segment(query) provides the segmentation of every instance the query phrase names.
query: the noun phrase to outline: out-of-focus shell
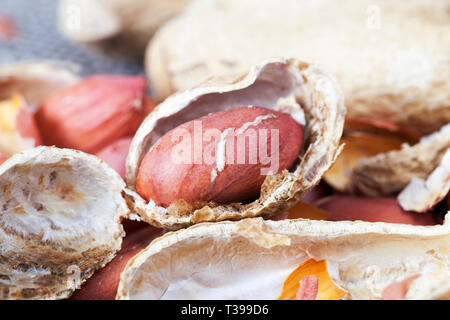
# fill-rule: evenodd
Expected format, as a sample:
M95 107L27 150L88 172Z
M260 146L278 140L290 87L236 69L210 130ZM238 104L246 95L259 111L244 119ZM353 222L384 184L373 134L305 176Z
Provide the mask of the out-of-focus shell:
M419 178L413 178L409 184L406 187L398 196L398 200L401 207L406 211L425 212L431 209L440 201L448 195L450 188L450 148L448 148L443 157L441 162L437 168L430 174L426 180Z
M45 97L63 87L76 83L80 78L76 75L78 67L70 63L55 61L36 60L14 64L0 65L0 100L9 99L13 93L17 93L24 97L30 107L36 108Z
M158 27L166 21L182 11L190 0L60 0L58 11L58 26L63 35L72 40L82 42L94 42L121 35L124 40L134 42L142 49Z
M154 36L148 47L146 61L148 74L155 92L162 98L178 90L184 90L209 76L239 71L256 62L279 55L292 56L320 65L336 76L343 89L349 117L385 118L425 133L433 132L450 120L450 66L448 58L450 54L450 14L448 0L438 0L431 3L426 0L414 0L405 5L402 1L379 0L323 0L309 1L287 0L282 1L264 0L197 0L179 16L166 23Z
M450 123L449 123L436 132L428 136L422 138L420 142L412 146L404 144L401 150L392 151L384 154L380 154L374 157L361 159L353 171L351 180L352 184L351 188L354 192L363 194L369 196L375 196L390 195L398 193L408 185L412 179L426 179L434 169L438 167L446 151L450 148Z
M342 134L345 112L342 95L340 88L334 78L318 67L293 59L275 58L252 67L250 71L242 74L213 79L200 86L171 96L158 106L145 120L133 139L127 160L127 171L126 176L130 206L147 222L155 226L170 229L175 229L206 221L236 220L247 217L270 216L297 203L304 193L318 183L322 175L326 172L340 152L339 141ZM285 171L279 174L267 176L261 190L260 198L248 204L235 203L227 205L204 204L197 206L173 203L168 209L156 206L152 200L148 203L136 193L136 178L141 161L155 142L168 131L183 123L217 111L250 105L259 106L290 113L298 122L304 122L305 140L299 163L292 172Z
M381 299L383 290L390 284L416 274L422 275L412 283L406 299L425 299L450 298L450 285L448 281L450 274L450 222L447 218L444 225L426 227L383 223L314 221L301 219L273 221L254 218L233 222L205 223L167 234L155 240L129 262L121 277L117 299L276 299L280 293L283 282L294 269L308 259L326 260L329 273L334 283L347 292L345 299Z
M117 173L98 158L73 150L50 147L38 147L15 155L0 165L0 299L45 299L66 298L83 282L112 259L121 246L124 233L120 220L130 212L121 193L125 186L123 181Z

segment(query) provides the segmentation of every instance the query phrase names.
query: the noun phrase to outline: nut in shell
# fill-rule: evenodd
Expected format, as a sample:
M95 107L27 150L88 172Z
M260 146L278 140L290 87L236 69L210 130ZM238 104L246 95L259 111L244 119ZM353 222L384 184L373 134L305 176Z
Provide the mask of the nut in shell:
M0 166L0 244L0 280L0 299L45 299L66 298L98 269L111 260L120 249L124 233L120 220L130 212L121 194L124 184L120 176L98 158L73 150L50 147L39 147L14 155Z
M234 76L216 78L184 92L171 96L162 103L145 119L132 142L127 160L127 179L129 204L145 221L155 226L170 229L176 229L197 223L208 221L233 220L258 216L271 216L299 201L303 194L319 182L321 177L334 161L340 150L338 144L342 133L345 114L345 107L340 89L334 78L319 68L294 59L275 58L253 66L248 72ZM213 203L192 204L185 201L176 201L166 208L157 205L152 199L146 201L137 192L136 186L139 168L145 156L163 135L179 125L209 114L244 106L258 106L286 113L303 126L304 134L303 144L297 165L289 171L285 170L278 174L267 176L261 188L259 199L246 204L235 202L220 205Z

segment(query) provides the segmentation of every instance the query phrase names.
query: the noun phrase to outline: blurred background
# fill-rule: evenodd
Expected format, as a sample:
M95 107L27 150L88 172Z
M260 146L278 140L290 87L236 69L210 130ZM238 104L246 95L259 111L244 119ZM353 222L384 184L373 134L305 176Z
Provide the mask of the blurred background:
M125 46L115 46L113 42L100 45L77 44L65 39L60 33L57 26L58 0L0 0L0 64L5 64L27 60L46 59L67 60L79 65L81 75L96 73L144 74L144 69L141 56L131 51ZM115 50L110 49L114 46Z

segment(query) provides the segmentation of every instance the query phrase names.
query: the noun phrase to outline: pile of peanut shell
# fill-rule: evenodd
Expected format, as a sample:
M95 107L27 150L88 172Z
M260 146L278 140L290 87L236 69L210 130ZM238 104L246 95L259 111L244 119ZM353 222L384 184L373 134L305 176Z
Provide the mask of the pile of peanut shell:
M326 0L314 2L250 0L243 6L233 0L193 0L184 12L160 27L147 48L148 83L144 76L96 75L80 78L70 62L36 61L0 66L0 299L450 299L450 126L448 51L442 44L448 37L448 11L442 11L449 2L437 1L431 5L415 0L406 8L389 1L346 1L342 3ZM106 12L111 31L118 20L111 8ZM378 12L379 21L363 19ZM147 86L152 87L153 96L147 96Z

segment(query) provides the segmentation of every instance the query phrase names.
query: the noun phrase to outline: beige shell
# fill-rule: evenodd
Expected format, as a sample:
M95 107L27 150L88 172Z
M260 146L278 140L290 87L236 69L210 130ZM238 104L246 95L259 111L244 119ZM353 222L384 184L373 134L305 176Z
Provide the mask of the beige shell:
M98 269L111 260L120 248L124 234L120 219L130 212L121 194L125 186L124 182L116 172L96 157L78 151L48 147L38 147L15 155L0 165L0 299L47 299L66 298Z
M148 74L155 92L162 98L178 90L183 90L210 76L239 71L256 62L275 56L291 56L320 65L336 76L343 89L349 117L387 118L424 133L431 133L450 121L450 64L448 58L450 54L450 4L448 0L411 0L406 6L402 1L380 0L321 0L309 1L285 0L281 2L270 0L197 0L182 14L164 25L153 38L147 50L146 62Z
M24 97L30 107L35 108L39 105L42 100L50 94L66 86L76 83L80 78L76 75L78 68L75 64L57 61L35 60L37 61L31 61L5 65L0 65L0 100L5 100L10 98L12 94L17 93Z
M379 196L396 194L402 190L409 184L412 179L426 179L431 172L438 167L445 153L450 147L450 123L441 128L439 131L423 138L418 144L411 146L405 143L401 149L378 155L374 157L361 159L353 171L351 181L352 185L351 188L354 192L370 196Z
M440 201L448 195L450 188L450 146L446 151L438 167L425 179L417 178L413 178L409 184L402 190L398 196L398 200L401 207L406 211L425 212L432 208Z
M61 33L69 39L80 42L95 42L117 36L121 36L123 40L134 43L142 49L159 26L172 17L181 12L190 0L60 0L58 11L58 26Z
M213 79L203 85L172 96L159 105L145 120L137 132L132 142L127 160L127 172L126 176L130 206L147 222L155 226L167 229L176 229L197 223L208 221L234 220L250 217L272 215L295 204L305 192L318 183L322 175L326 172L340 152L338 145L342 133L345 114L345 107L340 89L335 79L317 67L294 59L276 58L252 67L250 71L239 75ZM248 204L235 203L219 206L210 204L198 207L175 202L168 209L156 206L152 200L148 203L135 192L136 178L141 161L151 147L160 137L173 128L183 123L217 111L247 105L260 106L289 113L297 120L306 119L304 126L306 142L300 156L300 162L293 172L285 171L277 175L267 176L261 190L260 198Z
M236 222L204 223L175 232L168 233L152 242L148 247L131 259L121 275L117 298L124 299L276 299L281 292L281 287L285 279L298 265L309 259L321 260L326 259L329 273L334 282L348 293L344 299L380 299L383 291L389 284L419 273L421 277L414 281L406 299L425 299L450 298L450 249L450 222L447 218L444 225L425 227L384 223L315 221L302 219L274 221L252 218Z

